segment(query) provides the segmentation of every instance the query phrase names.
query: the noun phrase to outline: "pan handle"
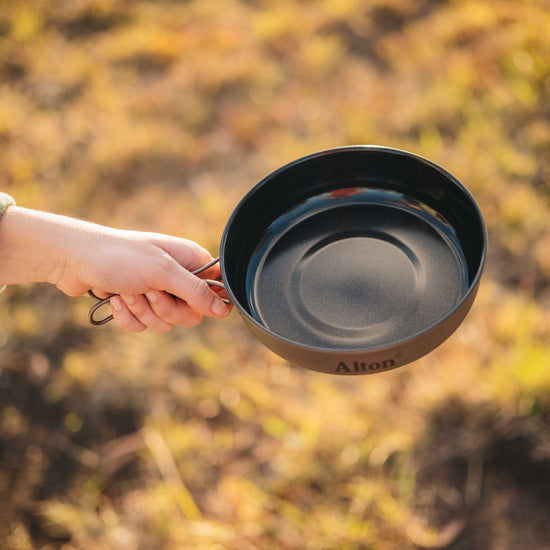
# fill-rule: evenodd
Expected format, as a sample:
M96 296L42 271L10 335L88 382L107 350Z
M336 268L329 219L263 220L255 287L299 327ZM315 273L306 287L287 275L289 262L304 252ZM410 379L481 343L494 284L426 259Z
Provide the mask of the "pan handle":
M94 294L90 289L87 293L98 301L89 309L89 320L92 325L99 326L110 322L113 318L112 314L100 319L96 319L95 314L102 306L109 303L111 298L117 294L114 294L103 299L101 299ZM206 270L219 262L219 257L218 257L204 265L193 271L192 274L196 275ZM218 279L214 280L210 279L202 279L211 287L216 287L225 289L225 285ZM226 298L221 298L224 303L231 304L230 300Z
M198 274L219 263L220 259L218 256L206 264L192 271L193 276ZM202 279L211 287L217 287L225 290L225 286L223 282L221 282L221 275L216 280L208 279ZM225 304L231 304L231 301L227 298L222 298L220 297Z

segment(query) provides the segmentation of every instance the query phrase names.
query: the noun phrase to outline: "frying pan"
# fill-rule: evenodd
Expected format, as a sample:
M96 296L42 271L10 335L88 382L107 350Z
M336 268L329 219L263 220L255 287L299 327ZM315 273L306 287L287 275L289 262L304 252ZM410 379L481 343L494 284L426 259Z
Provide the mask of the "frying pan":
M290 163L265 177L242 198L230 217L223 232L220 247L220 268L225 291L254 337L288 362L316 371L342 375L362 375L390 370L414 361L436 348L458 328L474 302L486 256L487 240L484 219L472 195L454 176L430 161L412 153L388 147L364 145L344 147L318 152Z

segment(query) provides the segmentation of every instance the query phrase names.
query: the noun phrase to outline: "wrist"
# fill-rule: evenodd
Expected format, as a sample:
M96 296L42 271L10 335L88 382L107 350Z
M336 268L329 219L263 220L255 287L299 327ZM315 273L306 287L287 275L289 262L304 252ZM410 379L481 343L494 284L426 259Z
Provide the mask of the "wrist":
M64 269L68 255L66 250L67 244L61 221L62 217L15 206L10 206L0 220L0 284L18 284L44 282L54 282L58 273Z

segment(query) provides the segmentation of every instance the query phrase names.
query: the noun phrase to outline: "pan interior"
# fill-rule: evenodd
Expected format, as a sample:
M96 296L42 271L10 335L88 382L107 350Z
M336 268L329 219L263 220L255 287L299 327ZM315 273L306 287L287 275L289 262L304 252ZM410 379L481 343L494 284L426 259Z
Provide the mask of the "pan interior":
M275 220L270 226L249 262L246 278L247 300L252 316L275 334L300 344L329 349L362 349L383 346L413 336L442 319L458 302L467 290L469 282L465 259L459 242L450 224L432 209L412 198L392 190L355 187L326 192L306 200Z

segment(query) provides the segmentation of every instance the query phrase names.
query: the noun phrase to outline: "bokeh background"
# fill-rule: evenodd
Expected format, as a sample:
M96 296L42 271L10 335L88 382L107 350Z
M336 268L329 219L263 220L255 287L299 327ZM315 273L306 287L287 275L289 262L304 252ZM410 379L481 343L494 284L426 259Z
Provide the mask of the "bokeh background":
M227 218L246 191L269 172L302 155L345 144L374 143L407 149L435 161L456 175L473 192L487 220L490 244L488 262L478 298L464 325L440 348L412 365L384 374L346 379L292 368L249 336L236 311L224 321L205 320L197 329L175 329L167 335L123 333L114 326L92 328L87 321L90 298L69 298L47 285L9 287L0 298L0 547L7 550L40 549L384 550L427 548L503 550L549 548L550 476L550 3L546 0L308 0L147 1L143 0L3 0L0 4L0 189L13 195L18 203L118 227L170 233L196 240L215 254Z

